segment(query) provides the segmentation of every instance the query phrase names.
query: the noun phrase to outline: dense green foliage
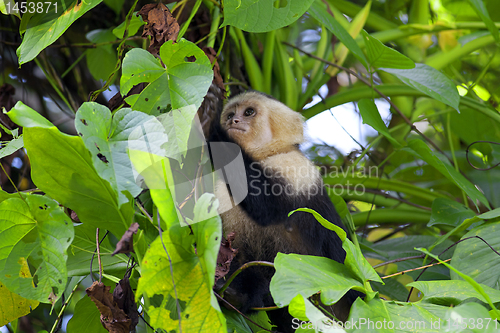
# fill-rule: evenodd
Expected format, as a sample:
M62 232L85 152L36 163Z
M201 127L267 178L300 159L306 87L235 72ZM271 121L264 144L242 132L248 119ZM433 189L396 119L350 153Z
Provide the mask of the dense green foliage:
M13 332L56 331L64 316L71 315L66 332L105 332L98 311L110 322L130 317L130 307L142 313L136 331L249 332L271 328L264 311L251 316L251 321L221 306L213 289L222 230L210 184L212 171L206 150L196 134L195 118L213 81L222 78L230 95L250 87L272 95L308 118L347 102L355 106L361 120L380 133L347 157L324 145L315 145L306 152L321 168L333 201L352 238L311 210L320 224L337 232L347 253L345 266L326 258L278 253L270 290L277 306L288 306L293 316L314 326L303 325L297 332L314 332L314 328L335 323L321 304L334 304L351 288L367 294L353 304L346 332L365 331L369 319L377 332L408 331L441 331L449 324L450 331L497 332L500 313L500 166L500 90L499 55L500 2L493 0L400 0L396 1L294 0L193 0L167 4L180 25L176 30L170 20L155 36L179 35L152 41L139 36L153 16L135 15L146 3L118 0L37 2L24 10L12 0L0 0L0 63L2 67L0 104L8 113L0 115L0 176L0 323ZM117 282L130 281L129 306L95 305L84 292L95 279L114 289ZM127 249L111 257L123 235L133 235L134 221L139 227ZM391 118L384 123L375 100L390 102ZM112 108L108 88L112 88L123 100ZM304 108L322 88L327 90L318 103ZM201 48L210 47L218 54L217 65ZM114 327L116 332L128 332L129 323Z

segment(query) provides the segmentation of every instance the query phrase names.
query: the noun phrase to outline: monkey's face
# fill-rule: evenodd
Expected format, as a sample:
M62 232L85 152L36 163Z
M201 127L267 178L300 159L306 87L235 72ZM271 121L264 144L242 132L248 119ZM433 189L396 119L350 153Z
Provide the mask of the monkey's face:
M250 153L253 158L257 160L261 160L270 156L296 149L296 145L303 142L303 117L298 113L293 111L284 104L273 98L261 93L252 91L241 94L230 99L223 110L220 121L222 126L227 132L230 138L236 142L245 152Z
M231 136L236 135L237 136L250 130L254 124L257 117L257 113L253 107L240 108L236 107L232 110L228 110L223 120L225 123L225 128Z
M267 109L260 103L254 99L250 98L251 99L243 100L227 105L222 114L221 122L228 135L242 147L246 149L254 149L261 148L272 140L272 133L269 122Z

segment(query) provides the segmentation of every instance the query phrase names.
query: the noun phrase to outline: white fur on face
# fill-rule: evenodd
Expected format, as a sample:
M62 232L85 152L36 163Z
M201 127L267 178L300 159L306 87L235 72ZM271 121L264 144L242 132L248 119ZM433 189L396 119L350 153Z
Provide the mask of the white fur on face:
M221 124L228 132L229 136L257 161L279 153L285 153L296 149L296 145L303 141L303 119L300 114L292 110L282 103L258 92L246 92L231 99L224 109L221 118ZM249 108L253 108L256 112L255 117L244 117L244 111ZM231 124L228 115L233 116L237 116L239 124ZM229 129L233 127L243 130L234 129Z

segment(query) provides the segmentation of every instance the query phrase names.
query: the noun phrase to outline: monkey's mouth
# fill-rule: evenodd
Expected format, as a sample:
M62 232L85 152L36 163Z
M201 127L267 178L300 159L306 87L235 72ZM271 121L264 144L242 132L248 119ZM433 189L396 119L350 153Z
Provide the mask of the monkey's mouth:
M243 132L246 132L246 129L242 127L232 126L233 127L229 127L228 130L228 131L235 130Z

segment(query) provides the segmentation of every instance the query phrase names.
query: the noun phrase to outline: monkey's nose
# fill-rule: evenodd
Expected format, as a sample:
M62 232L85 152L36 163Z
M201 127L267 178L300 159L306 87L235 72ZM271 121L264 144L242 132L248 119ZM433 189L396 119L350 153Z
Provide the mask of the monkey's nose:
M235 118L233 118L233 124L235 124L239 123L239 119Z

